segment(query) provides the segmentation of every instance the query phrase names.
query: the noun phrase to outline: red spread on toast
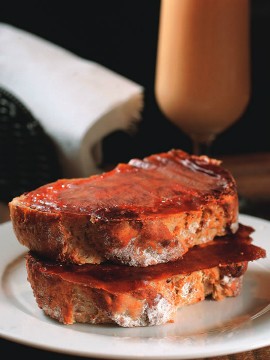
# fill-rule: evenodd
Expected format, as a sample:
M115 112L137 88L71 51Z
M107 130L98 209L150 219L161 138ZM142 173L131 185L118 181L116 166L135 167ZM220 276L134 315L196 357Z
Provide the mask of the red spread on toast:
M189 211L198 209L211 198L219 198L219 194L235 194L235 183L230 174L219 166L219 161L205 157L190 156L179 150L172 150L167 153L152 155L142 160L134 159L127 164L119 164L116 168L109 172L87 178L71 179L62 179L54 183L43 186L31 192L24 197L24 205L45 212L61 212L91 215L99 219L109 220L114 219L134 219L144 216L159 216L163 214L174 214L180 211Z

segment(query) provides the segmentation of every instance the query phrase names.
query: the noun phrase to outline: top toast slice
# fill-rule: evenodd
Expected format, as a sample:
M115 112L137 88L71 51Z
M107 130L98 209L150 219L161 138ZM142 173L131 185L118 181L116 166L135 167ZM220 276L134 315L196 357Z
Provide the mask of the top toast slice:
M218 160L203 156L190 155L183 151L174 149L168 152L152 155L141 160L133 159L127 164L120 164L111 171L86 178L62 179L39 188L15 198L9 203L11 219L18 241L33 251L52 259L80 264L85 263L98 263L108 260L134 266L146 266L175 260L182 256L192 246L210 241L216 236L221 236L237 230L238 222L238 199L235 181L230 172L223 168Z

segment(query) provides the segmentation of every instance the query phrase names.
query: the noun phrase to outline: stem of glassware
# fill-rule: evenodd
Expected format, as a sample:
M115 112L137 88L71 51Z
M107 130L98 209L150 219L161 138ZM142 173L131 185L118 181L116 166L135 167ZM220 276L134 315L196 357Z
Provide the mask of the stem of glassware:
M211 148L211 146L215 138L214 134L207 137L204 137L193 134L191 136L193 149L192 150L193 154L196 155L205 155L210 156Z

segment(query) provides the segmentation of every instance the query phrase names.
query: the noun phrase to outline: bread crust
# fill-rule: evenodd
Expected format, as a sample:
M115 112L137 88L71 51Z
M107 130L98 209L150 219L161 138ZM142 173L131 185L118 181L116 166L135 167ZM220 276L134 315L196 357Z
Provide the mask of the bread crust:
M149 326L160 325L173 321L176 313L182 306L194 304L210 296L215 300L221 300L227 297L237 296L241 290L243 275L247 267L247 262L201 270L184 275L176 275L166 279L147 281L142 285L131 291L110 291L90 285L87 281L81 283L68 281L54 272L47 273L44 269L44 265L36 258L28 253L26 264L28 278L38 305L48 316L64 324L83 323L99 324L104 323L114 323L124 327ZM235 267L243 269L239 274L235 273Z
M224 236L228 231L228 218L220 204L210 204L207 210L200 210L149 219L135 220L127 220L111 222L91 222L91 218L87 215L46 213L39 212L23 206L13 200L10 210L14 231L19 242L33 251L52 259L80 264L87 263L100 263L108 260L122 263L132 266L146 266L176 260L185 253L193 246L210 241L216 236Z
M29 249L52 259L80 264L89 263L100 263L107 260L132 266L146 266L176 260L189 250L192 246L210 241L216 236L221 236L237 230L238 222L238 200L235 182L230 173L220 167L217 160L201 157L190 156L183 152L174 150L170 152L151 156L142 160L133 160L127 165L120 165L112 172L82 180L83 186L76 180L62 180L13 199L9 204L11 218L18 241ZM62 200L60 211L57 201L50 197L54 190L62 197L64 187L72 186L77 181L77 188L88 185L93 189L96 182L101 190L94 193L97 197L106 190L110 196L112 179L122 181L120 188L126 189L132 176L143 180L141 185L152 181L156 184L150 199L153 203L158 200L158 204L148 208L142 199L133 195L132 200L120 192L112 207L95 208L91 199L89 207L87 200L83 202L84 206L78 207L76 201L69 205L69 199ZM174 188L170 190L170 182L163 180L165 169L169 175L169 180L178 171L179 182L174 181ZM181 195L174 195L179 187L181 187ZM192 177L200 177L193 185ZM185 182L180 179L184 172ZM151 183L149 188L146 194L151 193ZM136 207L139 202L141 214ZM204 180L208 185L200 185ZM104 195L103 203L107 201ZM188 199L189 203L182 204ZM49 207L43 204L50 203ZM169 192L168 198L164 196Z

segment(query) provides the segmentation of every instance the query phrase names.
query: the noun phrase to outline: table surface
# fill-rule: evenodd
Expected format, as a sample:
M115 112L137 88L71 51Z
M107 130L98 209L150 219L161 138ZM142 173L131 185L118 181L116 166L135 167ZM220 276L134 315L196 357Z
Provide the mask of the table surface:
M259 154L229 157L223 159L224 165L232 172L236 179L240 195L248 201L244 203L242 210L240 207L240 212L270 220L270 154ZM35 359L76 360L86 359L83 357L79 357L37 349L23 345L4 339L0 339L0 345L1 351L7 353L9 357L20 355L21 358ZM236 354L199 359L201 360L258 360L270 360L270 346ZM0 204L0 223L9 219L7 207Z
M36 349L26 346L2 339L0 339L0 344L1 352L8 354L9 357L14 358L19 355L21 358L30 359L34 359L34 358L38 360L43 359L66 360L84 360L87 358L63 354L47 351ZM256 350L235 354L216 357L196 359L199 360L260 360L270 360L270 345L269 347L261 348ZM92 357L87 359L93 359Z

